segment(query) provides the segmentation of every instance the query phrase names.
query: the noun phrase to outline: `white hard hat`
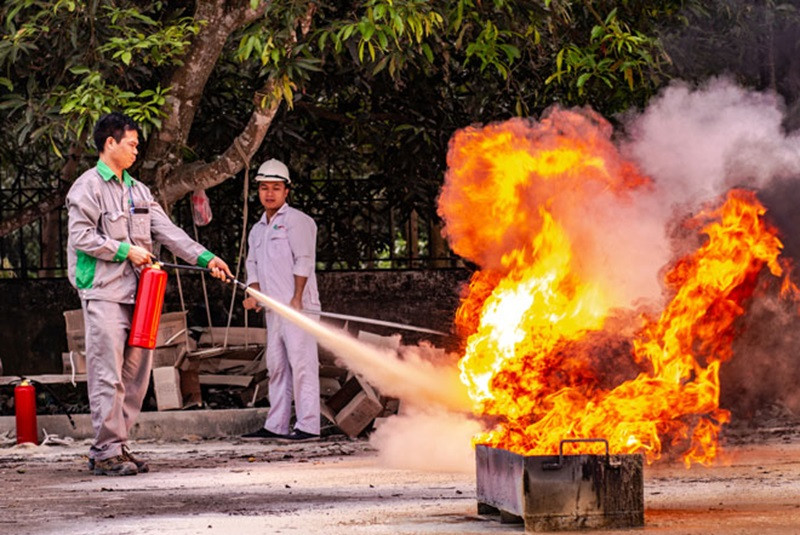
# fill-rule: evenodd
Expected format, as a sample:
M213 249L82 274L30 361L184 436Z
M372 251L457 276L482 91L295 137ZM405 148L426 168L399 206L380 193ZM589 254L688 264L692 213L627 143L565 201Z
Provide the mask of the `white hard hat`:
M270 159L261 164L255 177L255 181L276 182L283 182L287 184L291 183L288 166L276 159Z

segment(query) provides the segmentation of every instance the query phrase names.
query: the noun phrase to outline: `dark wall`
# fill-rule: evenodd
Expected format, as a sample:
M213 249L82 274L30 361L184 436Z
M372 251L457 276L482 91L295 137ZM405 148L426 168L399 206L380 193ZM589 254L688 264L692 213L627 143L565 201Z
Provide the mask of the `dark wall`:
M469 272L465 270L438 270L434 271L376 271L319 273L318 278L323 310L336 313L359 316L423 327L449 332L462 286L469 280ZM67 348L63 311L80 308L80 302L75 291L65 279L15 280L0 280L0 354L4 375L62 373L61 355ZM207 317L200 275L189 273L180 277L190 325L207 326ZM231 299L231 288L212 278L206 278L212 321L217 327L226 325ZM181 309L177 278L171 273L164 311L176 311ZM245 325L240 292L235 298L232 325ZM398 331L386 328L370 327L371 331L383 334L402 332L406 341L412 343L421 337L409 331ZM249 325L263 325L261 315L250 312L247 320Z

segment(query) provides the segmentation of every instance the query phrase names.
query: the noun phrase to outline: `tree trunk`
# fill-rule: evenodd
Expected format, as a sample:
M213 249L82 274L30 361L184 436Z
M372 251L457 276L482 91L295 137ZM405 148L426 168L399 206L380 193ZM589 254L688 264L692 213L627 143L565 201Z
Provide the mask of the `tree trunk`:
M194 20L203 23L180 67L175 70L168 84L170 88L164 108L167 114L160 129L149 143L140 172L140 180L161 190L166 179L182 165L181 150L185 145L208 79L216 64L230 35L237 29L263 15L270 2L261 2L255 10L250 8L250 2L245 0L236 1L215 0L198 2Z
M199 189L207 189L220 183L239 172L249 162L253 154L258 150L282 101L276 100L266 107L260 108L261 93L268 94L271 89L271 83L261 92L257 93L254 99L255 108L245 128L220 157L211 163L197 162L182 165L174 169L170 175L163 178L158 185L158 190L165 204L169 206L190 192ZM245 153L246 159L242 158L241 153Z
M204 22L183 60L183 64L174 71L168 83L170 90L164 108L166 114L161 127L150 140L137 177L149 186L167 208L188 193L197 189L206 189L222 182L239 172L259 148L282 101L278 99L264 99L265 95L272 95L273 81L269 82L254 94L254 110L246 126L221 156L210 163L203 162L183 163L181 153L185 145L209 76L215 67L227 41L233 32L262 16L271 2L262 0L256 9L251 9L249 0L209 0L198 2L194 18ZM71 158L63 168L70 169L70 179L38 205L23 210L11 218L0 221L0 238L40 218L45 214L62 206L71 183L74 179L76 158ZM311 3L303 18L297 21L303 36L309 31L316 5ZM83 147L86 132L77 145Z

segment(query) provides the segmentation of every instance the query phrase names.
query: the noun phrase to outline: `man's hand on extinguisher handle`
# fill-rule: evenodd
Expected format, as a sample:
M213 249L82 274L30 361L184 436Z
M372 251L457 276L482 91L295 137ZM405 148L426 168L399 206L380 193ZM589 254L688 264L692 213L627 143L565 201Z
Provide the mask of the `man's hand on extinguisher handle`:
M220 258L215 256L208 264L208 268L210 268L212 276L219 279L224 281L233 280L234 277L229 268L227 264Z
M138 266L142 266L147 264L151 264L154 259L153 255L146 249L142 247L134 245L131 245L127 255L127 259L131 261L134 265Z

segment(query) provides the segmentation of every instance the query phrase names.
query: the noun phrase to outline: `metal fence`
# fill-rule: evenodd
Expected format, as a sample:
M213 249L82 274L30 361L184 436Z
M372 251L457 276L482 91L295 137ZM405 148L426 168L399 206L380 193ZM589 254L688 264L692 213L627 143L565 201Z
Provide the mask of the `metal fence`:
M441 235L438 223L424 214L431 207L416 207L390 198L376 181L367 179L339 180L327 179L299 185L292 191L291 204L309 214L318 224L317 270L402 269L442 269L462 266L461 260L449 251ZM51 214L0 238L0 278L66 277L66 245L67 215L63 207ZM194 229L188 196L173 207L172 215L175 222L191 235L195 232L199 241L230 262L236 261L243 228L242 217L242 180L241 176L209 191L214 219L208 226ZM53 191L47 188L21 188L18 180L13 187L0 189L0 221L25 208L35 205ZM251 190L248 205L249 214L247 228L251 228L262 212L256 193Z

